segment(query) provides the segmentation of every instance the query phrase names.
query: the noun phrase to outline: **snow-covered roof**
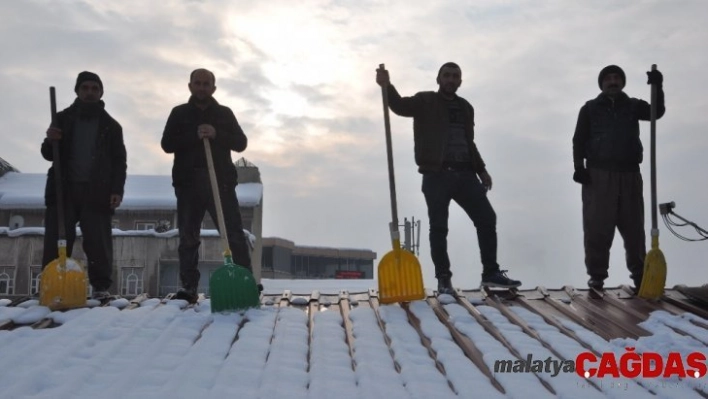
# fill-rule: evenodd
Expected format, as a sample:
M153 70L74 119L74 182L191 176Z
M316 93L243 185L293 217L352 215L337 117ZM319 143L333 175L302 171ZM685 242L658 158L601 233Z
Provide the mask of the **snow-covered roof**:
M113 228L112 231L112 236L148 237L167 238L177 237L179 233L178 229L173 229L162 232L155 231L155 229L139 230L122 230ZM0 235L6 235L10 237L18 237L28 235L44 235L45 231L45 227L24 227L12 229L4 226L0 228ZM200 229L200 237L220 237L219 232L215 229ZM252 243L255 243L256 238L249 230L243 229L244 233ZM76 236L81 237L82 233L80 228L76 226Z
M18 170L11 165L11 164L0 157L0 176L1 176L6 173L11 171L18 172Z
M0 331L0 364L0 391L5 398L178 398L217 398L222 397L320 399L339 398L534 398L557 397L598 398L699 398L707 395L705 370L685 361L691 353L705 354L707 321L705 308L698 308L673 288L659 302L645 301L629 294L625 287L609 289L604 299L591 299L586 290L574 291L571 286L559 290L531 289L514 298L485 297L479 290L463 290L459 299L444 294L400 305L380 305L372 280L310 280L262 280L265 289L260 308L232 314L211 314L209 299L201 299L196 307L185 308L186 302L153 298L131 304L123 297L106 306L53 313L33 300L9 307L10 301L0 299ZM664 365L652 368L675 373L687 366L689 377L612 377L612 372L641 372L640 353L662 357ZM581 352L597 358L584 361L585 370L609 372L604 378L577 374L574 361ZM680 356L679 364L667 362L669 354ZM637 355L637 360L621 361L630 351Z
M123 201L119 210L169 210L176 209L176 201L171 176L153 175L127 175ZM35 209L44 207L44 192L46 181L46 174L9 172L0 178L0 209ZM261 202L263 190L262 183L241 183L236 188L236 192L240 205L244 207L255 207Z

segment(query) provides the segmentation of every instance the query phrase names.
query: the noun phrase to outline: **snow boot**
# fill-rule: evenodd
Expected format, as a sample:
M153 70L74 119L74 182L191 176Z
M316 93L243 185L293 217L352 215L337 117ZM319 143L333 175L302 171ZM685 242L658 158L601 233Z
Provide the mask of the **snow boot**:
M511 288L515 288L520 286L521 282L517 280L510 279L506 274L509 270L500 270L489 275L482 275L481 285L488 287Z
M198 295L196 289L190 288L185 288L183 287L178 290L173 299L179 299L184 300L191 304L197 303Z

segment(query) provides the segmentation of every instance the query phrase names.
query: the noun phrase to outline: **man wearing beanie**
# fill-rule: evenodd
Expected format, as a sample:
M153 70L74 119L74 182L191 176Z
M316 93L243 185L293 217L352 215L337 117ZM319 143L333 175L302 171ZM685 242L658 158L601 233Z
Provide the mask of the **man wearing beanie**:
M461 84L461 69L456 63L448 62L440 67L436 79L438 90L418 92L413 97L402 97L390 82L388 71L378 68L376 83L387 90L390 110L399 115L413 118L413 124L415 161L422 176L422 190L427 204L430 228L429 235L431 256L435 269L435 276L438 281L438 294L456 295L451 280L452 274L447 249L449 206L453 200L466 212L476 227L482 267L481 286L492 287L515 288L521 285L520 281L509 278L497 262L497 245L496 214L487 196L487 191L492 189L492 179L474 141L474 110L470 103L455 93Z
M105 103L101 100L103 93L103 83L97 74L85 71L78 74L75 86L77 97L72 105L57 114L56 120L48 129L41 147L41 153L46 160L53 161L52 141L58 141L65 208L64 212L67 244L67 255L70 256L76 236L76 226L78 222L82 233L83 248L88 261L88 275L95 299L109 298L109 289L112 284L112 232L111 221L114 211L122 202L127 169L126 154L121 126L104 109ZM55 184L53 167L49 167L45 192L45 228L43 262L44 267L59 255L57 249L58 227Z
M589 276L588 287L601 290L608 275L610 251L616 228L623 239L627 265L637 293L642 280L646 247L644 224L643 182L639 166L643 158L643 147L640 138L639 120L650 121L650 105L646 101L630 97L622 91L626 84L626 76L623 70L615 65L609 65L600 71L598 82L601 92L597 97L586 102L580 109L573 140L574 181L582 185L583 221L585 257L586 270ZM648 84L657 85L657 118L661 118L665 111L662 73L656 70L648 72Z

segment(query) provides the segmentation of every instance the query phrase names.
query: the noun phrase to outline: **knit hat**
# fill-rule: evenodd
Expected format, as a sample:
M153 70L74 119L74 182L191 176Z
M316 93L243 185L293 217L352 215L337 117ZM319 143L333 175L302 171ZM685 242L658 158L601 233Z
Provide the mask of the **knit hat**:
M94 81L98 83L102 91L103 89L103 85L101 80L99 76L93 72L83 71L78 74L75 87L75 93L79 94L78 93L79 88L82 83L86 81Z
M626 77L624 72L619 66L613 65L608 65L600 71L598 78L598 84L602 90L602 83L606 75L613 73L619 74L623 82L623 88L626 84Z

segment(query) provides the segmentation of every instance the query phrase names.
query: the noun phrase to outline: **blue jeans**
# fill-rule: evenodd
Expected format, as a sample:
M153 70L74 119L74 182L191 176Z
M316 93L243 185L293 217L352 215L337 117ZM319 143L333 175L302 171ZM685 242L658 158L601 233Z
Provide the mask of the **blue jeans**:
M429 236L432 260L435 267L435 275L438 279L452 276L450 269L450 262L447 251L447 244L449 209L449 205L452 199L466 212L476 227L478 241L483 269L482 275L487 276L498 271L497 250L496 215L486 195L486 191L474 171L453 171L443 170L439 172L429 172L423 174L422 189L427 203L430 229Z

